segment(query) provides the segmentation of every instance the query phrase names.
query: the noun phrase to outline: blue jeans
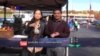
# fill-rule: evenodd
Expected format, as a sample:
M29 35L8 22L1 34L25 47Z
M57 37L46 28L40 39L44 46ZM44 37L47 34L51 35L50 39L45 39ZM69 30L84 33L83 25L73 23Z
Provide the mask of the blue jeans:
M47 48L47 56L65 56L65 47L57 47L55 48Z

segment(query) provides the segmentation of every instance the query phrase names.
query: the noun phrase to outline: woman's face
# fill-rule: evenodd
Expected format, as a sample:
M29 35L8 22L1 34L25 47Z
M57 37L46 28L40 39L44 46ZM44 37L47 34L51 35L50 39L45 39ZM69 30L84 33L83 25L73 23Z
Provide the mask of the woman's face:
M40 10L36 10L34 16L36 20L40 20L42 17L41 11Z

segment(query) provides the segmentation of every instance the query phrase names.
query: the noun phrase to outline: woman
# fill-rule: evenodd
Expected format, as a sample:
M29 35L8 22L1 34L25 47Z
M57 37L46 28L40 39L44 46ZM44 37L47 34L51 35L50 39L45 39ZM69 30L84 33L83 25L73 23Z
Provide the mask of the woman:
M43 37L44 27L45 29L45 24L42 20L43 14L42 16L42 11L38 9L34 10L34 16L30 22L29 22L25 31L25 35L26 33L29 37L29 39L31 39L35 41L40 38ZM39 54L37 55L37 51L38 52L41 50L43 49L41 48L34 47L36 48L31 47L27 49L32 53L33 53L34 48L35 50L36 56L38 56L39 56Z

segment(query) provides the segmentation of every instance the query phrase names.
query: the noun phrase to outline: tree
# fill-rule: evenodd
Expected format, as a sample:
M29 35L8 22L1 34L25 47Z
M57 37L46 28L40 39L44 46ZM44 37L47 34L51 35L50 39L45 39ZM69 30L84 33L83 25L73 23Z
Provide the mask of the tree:
M100 13L96 13L98 14L95 14L95 19L100 20Z

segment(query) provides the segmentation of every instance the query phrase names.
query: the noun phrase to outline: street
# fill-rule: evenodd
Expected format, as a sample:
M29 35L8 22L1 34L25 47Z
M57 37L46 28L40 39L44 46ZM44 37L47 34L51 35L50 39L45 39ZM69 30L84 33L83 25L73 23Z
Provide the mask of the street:
M88 47L82 47L82 46L78 48L69 48L69 56L100 56L100 47L91 47L93 46L89 47L88 46L88 44L90 43L86 42L85 43L87 46ZM99 37L100 39L100 29L96 29L92 24L89 29L86 29L86 25L82 25L80 29L79 30L79 31L72 33L71 32L71 37L75 36L74 37L85 39L83 38L87 39L85 38L94 39L96 38L100 40ZM100 43L96 43L96 44L100 44ZM73 36L73 34L74 34L74 35ZM90 41L90 40L89 39L89 41Z

